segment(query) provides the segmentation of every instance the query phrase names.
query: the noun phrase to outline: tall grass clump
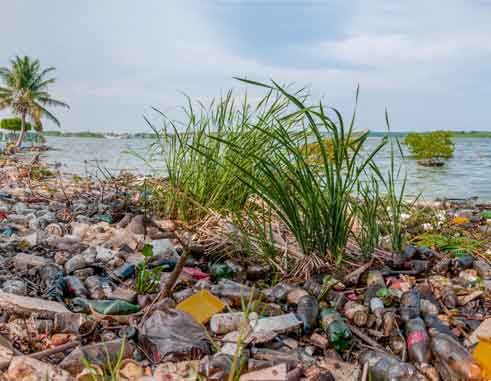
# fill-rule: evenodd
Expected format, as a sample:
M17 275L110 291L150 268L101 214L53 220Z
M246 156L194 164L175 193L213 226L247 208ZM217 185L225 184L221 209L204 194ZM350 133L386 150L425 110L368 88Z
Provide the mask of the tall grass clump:
M379 184L376 177L372 176L365 182L358 183L358 200L354 204L354 212L359 226L355 230L355 238L362 254L366 258L370 257L378 246L381 234L379 217L382 204L380 194Z
M267 125L260 123L250 124L254 131L274 143L275 150L251 152L236 141L215 135L210 137L234 153L226 157L228 168L233 167L235 177L248 188L249 192L259 196L274 212L287 227L295 239L303 257L302 264L296 267L299 273L308 273L327 261L340 263L353 226L352 193L356 190L362 174L385 143L383 141L367 154L362 154L361 150L368 137L368 131L355 132L354 127L356 108L351 119L347 124L338 110L320 104L316 105L307 104L308 99L299 97L273 81L271 85L247 80L241 81L265 88L282 96L291 106L288 113L269 121ZM305 149L314 145L318 146L318 157L313 164ZM205 158L212 159L211 155L207 154L205 146L197 149ZM249 157L245 166L242 157ZM304 141L299 141L299 133ZM328 150L326 139L330 142Z
M398 139L396 138L390 140L390 156L389 167L385 175L375 165L373 168L381 183L384 191L384 195L382 199L382 212L380 217L379 217L390 237L391 249L395 252L401 252L406 244L406 235L403 214L407 211L410 206L407 202L406 192L407 178L407 172L402 173L402 165L396 166L396 157L397 153L402 157L404 157L401 145ZM388 131L390 129L390 125L387 111L385 114Z
M274 120L282 115L288 107L288 101L270 91L252 107L246 95L240 103L230 92L207 107L202 104L195 105L189 99L184 111L186 121L182 124L175 122L159 111L164 122L160 129L147 120L157 134L157 140L154 146L162 159L167 178L161 189L156 189L159 202L163 205L160 211L173 218L178 218L188 221L196 221L203 217L211 210L225 213L230 211L235 212L242 210L252 190L237 179L241 177L240 167L258 178L262 176L256 169L253 157L264 157L276 149L277 144L270 135L264 132ZM233 146L240 146L243 151L237 152Z

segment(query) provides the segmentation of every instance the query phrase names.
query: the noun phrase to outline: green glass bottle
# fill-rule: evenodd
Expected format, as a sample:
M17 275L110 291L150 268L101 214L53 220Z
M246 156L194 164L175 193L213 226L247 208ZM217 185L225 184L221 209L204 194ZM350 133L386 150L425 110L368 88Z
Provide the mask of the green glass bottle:
M351 332L340 315L335 309L331 308L326 308L321 311L321 324L328 337L329 342L334 349L338 351L343 351L347 349L350 345L352 337Z

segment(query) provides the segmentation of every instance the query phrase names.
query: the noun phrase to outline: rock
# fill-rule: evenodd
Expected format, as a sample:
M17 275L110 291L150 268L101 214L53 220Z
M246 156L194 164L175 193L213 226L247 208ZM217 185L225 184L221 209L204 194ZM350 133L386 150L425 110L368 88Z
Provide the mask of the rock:
M75 378L73 377L67 372L53 365L25 356L17 356L12 359L6 375L7 380L12 381L47 381L45 380L54 381L75 381Z
M104 366L108 363L108 360L114 363L117 361L123 347L122 359L130 358L133 352L134 348L133 344L125 341L123 346L123 340L117 340L87 345L82 347L79 347L74 350L67 356L63 360L58 366L73 375L76 375L82 371L84 367L83 359L85 358L91 363L95 365ZM107 358L107 354L109 354L110 359Z
M359 365L354 364L336 360L332 358L326 357L320 361L318 365L322 368L328 370L334 377L335 381L349 381L356 380L360 379L361 370Z
M6 280L2 286L2 290L5 292L23 296L27 295L27 287L25 282L21 280Z
M89 229L89 225L85 223L81 223L73 222L70 224L72 231L72 235L79 237L80 239L84 239L84 238L87 233Z
M242 381L284 381L288 379L288 371L286 362L278 365L264 369L259 370L247 373L240 376L239 380Z
M70 274L77 270L81 269L93 264L96 259L96 248L89 248L82 253L74 256L67 261L64 266L67 274Z
M52 263L50 259L34 255L22 253L18 253L13 259L14 265L17 270L22 271L26 271L31 268L40 267Z
M467 338L466 343L469 347L470 346L479 342L481 337L482 338L491 339L491 318L487 318L489 319L484 320L474 332Z
M292 331L302 326L302 322L298 320L294 313L290 313L283 315L268 317L250 321L250 325L254 333L263 332L285 333L286 332Z
M122 361L121 367L119 371L119 376L124 380L128 380L130 381L137 380L144 375L143 368L141 365L130 359L127 359Z
M127 288L120 287L116 287L112 292L109 298L110 299L119 299L124 300L130 303L135 303L137 300L137 294L134 290Z
M39 232L34 232L23 237L23 241L27 242L27 244L31 247L38 245L42 241L42 237L41 232L37 231Z
M179 256L171 240L167 239L161 239L157 240L153 240L151 243L153 248L153 255L156 256L165 255L169 257L170 258L178 259L180 257Z
M172 362L168 362L161 364L157 365L154 374L155 380L178 381L198 381L198 376L199 360L191 360L193 361Z
M39 318L53 319L56 313L61 313L70 312L63 304L56 302L30 297L17 295L0 291L0 308L8 311L18 316L22 316L29 317L33 314L37 314Z
M304 296L309 295L308 292L301 288L296 288L287 293L287 303L292 305L296 305L300 299L301 298Z
M0 369L4 369L7 368L11 361L14 355L14 353L12 349L0 344Z
M104 263L108 262L116 256L116 253L109 249L105 248L101 246L97 246L96 249L96 261Z
M134 217L133 217L131 221L126 228L129 232L134 234L143 235L145 234L145 228L144 224L145 216L143 215L138 215Z

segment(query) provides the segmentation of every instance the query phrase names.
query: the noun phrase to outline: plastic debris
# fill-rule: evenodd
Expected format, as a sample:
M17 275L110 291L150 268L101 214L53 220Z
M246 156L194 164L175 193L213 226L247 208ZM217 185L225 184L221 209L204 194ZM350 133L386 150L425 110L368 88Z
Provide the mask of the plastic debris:
M212 316L219 312L223 310L225 306L219 299L210 293L206 290L201 290L183 301L176 306L176 310L184 311L190 314L197 321L202 324L208 322Z

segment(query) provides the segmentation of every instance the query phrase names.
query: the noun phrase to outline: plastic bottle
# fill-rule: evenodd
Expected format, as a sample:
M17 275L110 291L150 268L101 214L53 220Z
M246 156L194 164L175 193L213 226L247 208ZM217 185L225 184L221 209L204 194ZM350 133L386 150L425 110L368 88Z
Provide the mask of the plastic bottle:
M380 289L386 289L385 281L381 272L374 270L368 273L367 280L367 289L365 293L364 305L369 306L372 298L376 296Z
M66 290L68 295L74 297L88 297L89 293L87 289L79 278L74 276L67 276L65 278Z
M418 381L417 372L415 367L408 363L402 362L396 358L388 355L370 350L362 353L359 359L361 365L368 364L369 371L369 375L368 379L371 381Z
M252 288L236 282L227 279L223 279L216 285L212 286L210 291L214 294L221 297L227 298L236 306L240 306L243 300L249 300L252 295Z
M89 276L85 281L85 285L87 288L91 299L102 299L106 296L105 295L100 277L96 275L92 275L94 276Z
M420 304L420 310L423 316L431 315L435 316L439 314L440 310L438 305L427 299L421 299Z
M57 313L54 318L53 331L59 333L73 333L78 334L79 332L80 326L88 320L87 316L85 314L75 313Z
M368 309L364 306L354 301L348 301L344 306L343 310L343 314L357 326L362 327L366 325L368 318Z
M431 344L431 349L435 357L435 364L443 380L476 381L482 380L482 374L481 369L472 356L461 344L448 335L437 333L432 337Z
M473 268L477 271L480 277L484 279L491 279L491 267L488 263L483 260L479 259L480 260L475 260L473 264Z
M319 312L319 308L318 303L316 298L310 295L305 295L300 298L297 304L297 308L296 313L297 317L302 321L303 325L303 329L305 333L310 333L316 326Z
M408 352L409 359L414 362L428 364L431 358L430 344L430 340L426 330L425 322L419 317L407 321L405 329Z
M385 337L386 337L390 336L394 329L396 325L396 318L395 313L391 311L388 311L384 313L383 318L383 333Z
M330 304L332 307L339 311L342 311L344 307L349 300L344 293L338 292L334 290L329 290L327 294L326 299Z
M125 315L135 313L139 311L140 307L122 300L89 300L82 298L74 298L72 302L79 310L83 310L87 312L91 311L89 307L93 308L96 312L106 315Z
M389 345L392 351L395 355L401 356L404 352L406 349L406 342L404 338L400 335L398 334L394 334L390 336L389 341Z
M286 298L287 294L294 288L292 285L285 283L281 282L283 283L279 283L273 287L265 290L263 292L267 300L271 302L283 302Z
M225 263L216 263L211 266L211 272L212 278L216 281L218 281L222 279L232 279L234 275L234 272L232 268Z
M466 254L454 259L451 263L451 267L453 272L457 274L461 271L472 267L474 262L474 257L471 255Z
M411 245L406 245L403 250L402 252L396 253L393 254L393 262L395 267L399 267L400 266L405 262L410 259L415 255L417 251L416 247L415 247Z
M338 351L346 350L349 346L352 338L351 332L337 311L331 308L321 310L321 324L328 337L329 342L334 349Z
M51 278L46 280L46 285L47 285L45 294L47 299L62 302L64 301L64 294L66 286L64 274L62 271L57 271Z
M411 290L403 293L400 301L400 315L402 320L406 322L412 319L416 318L420 316L421 309L420 305L421 301L421 296L418 290Z
M230 313L216 314L211 317L210 324L210 330L215 334L223 335L228 333L239 329L241 324L244 320L244 312L232 312Z
M439 333L443 333L455 338L455 336L449 326L442 321L438 316L432 315L424 315L424 320L428 330L434 330Z
M375 297L370 300L370 311L372 312L376 319L376 328L380 328L383 322L383 317L385 308L382 299L378 298L379 297Z
M319 283L312 279L309 279L304 283L303 288L310 294L316 297L319 297L323 290L323 288L320 283Z
M128 278L132 276L135 272L136 268L135 264L130 263L126 263L121 266L115 269L113 272L117 277L123 280Z
M457 303L457 298L454 290L452 286L446 286L442 289L441 298L441 299L443 303L447 308L452 309L456 307Z

